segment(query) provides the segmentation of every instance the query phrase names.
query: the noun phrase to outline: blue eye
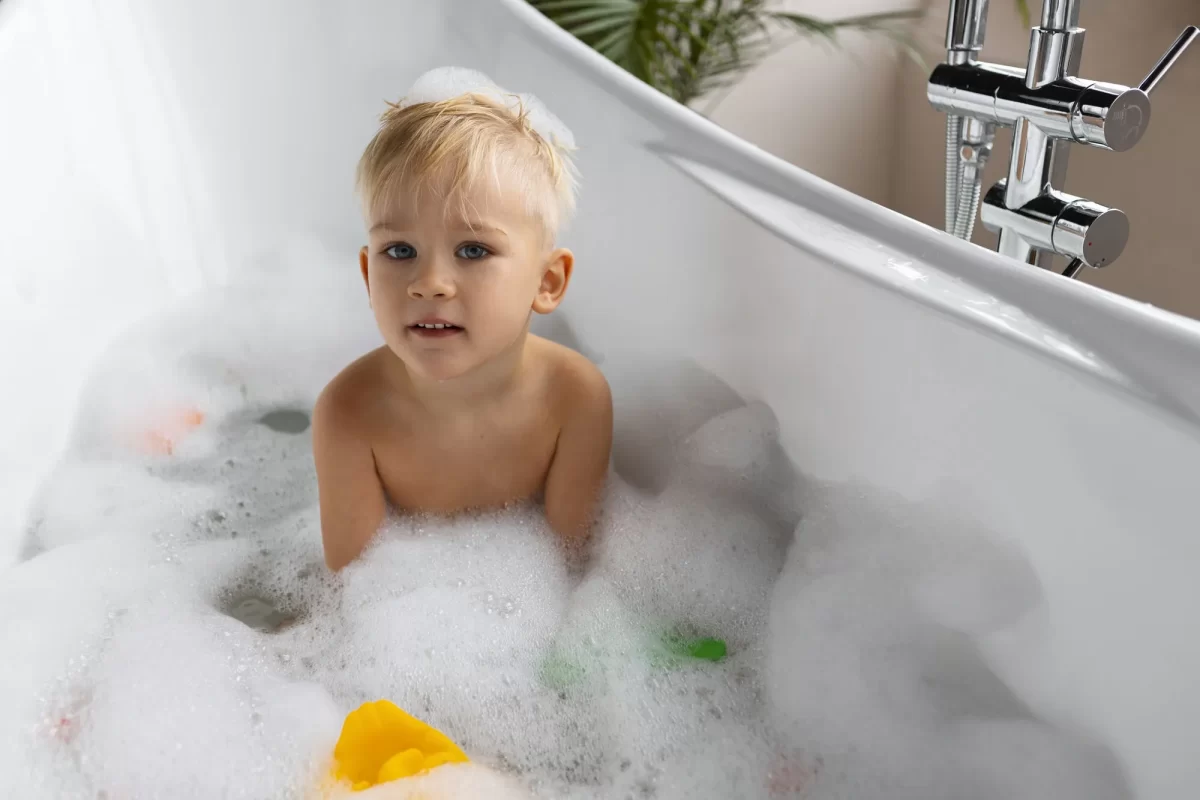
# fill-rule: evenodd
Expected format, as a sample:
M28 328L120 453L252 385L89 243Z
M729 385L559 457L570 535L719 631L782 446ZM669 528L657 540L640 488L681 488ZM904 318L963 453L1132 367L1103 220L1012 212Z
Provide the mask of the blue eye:
M465 244L460 247L456 253L457 257L469 260L476 260L481 259L490 254L489 250L483 246L478 244Z
M416 250L410 245L406 243L399 243L391 245L384 250L384 253L391 258L397 260L404 260L411 259L416 257Z

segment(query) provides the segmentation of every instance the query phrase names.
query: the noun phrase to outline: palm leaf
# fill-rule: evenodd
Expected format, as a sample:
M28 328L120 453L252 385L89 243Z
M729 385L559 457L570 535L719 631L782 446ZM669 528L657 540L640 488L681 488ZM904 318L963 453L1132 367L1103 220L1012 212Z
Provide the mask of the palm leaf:
M598 52L613 61L619 63L626 55L631 44L630 30L628 26L622 26L613 30L606 36L591 45Z
M1027 0L1016 0L1016 5L1023 27L1030 27L1032 23L1030 11Z
M597 33L616 30L624 30L628 23L623 17L615 16L608 16L601 18L584 21L572 28L574 34L583 40Z
M579 30L580 25L597 20L614 20L625 22L630 14L628 9L619 7L613 8L605 7L580 8L564 13L557 18L558 23L565 28L575 31Z
M833 43L841 30L854 30L885 35L915 53L901 25L919 15L916 11L862 15L827 21L799 14L769 10L766 0L528 0L533 6L594 49L643 81L685 104L734 82L770 53L778 32L821 37Z
M566 11L578 9L608 7L609 8L620 8L637 6L636 0L536 0L531 4L547 15L554 15Z
M923 12L916 10L886 12L854 16L831 21L819 20L808 16L784 12L771 12L769 16L794 32L803 35L821 37L835 43L841 31L853 31L883 35L908 52L919 64L923 63L911 36L911 24L922 16Z
M836 42L840 31L854 31L880 35L892 41L918 68L927 69L927 65L912 35L912 26L922 15L923 11L909 10L861 15L830 21L812 20L801 15L777 13L771 16L780 22L788 25L797 33L821 36L831 42Z
M700 17L697 27L704 41L692 49L696 75L694 79L679 88L676 97L685 103L735 81L750 67L759 62L766 54L770 45L770 31L761 1L734 3L727 0L711 6L709 15Z

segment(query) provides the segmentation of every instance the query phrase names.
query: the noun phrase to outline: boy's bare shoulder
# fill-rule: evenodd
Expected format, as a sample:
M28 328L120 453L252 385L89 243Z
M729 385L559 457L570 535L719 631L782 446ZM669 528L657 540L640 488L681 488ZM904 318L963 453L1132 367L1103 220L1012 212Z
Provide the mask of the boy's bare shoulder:
M547 368L548 387L565 411L572 412L611 405L611 393L608 383L600 369L590 360L578 352L562 345L538 337L537 342Z
M364 422L372 418L372 412L378 407L380 391L384 377L382 373L382 347L366 354L347 366L327 384L318 397L314 411L314 416L339 427L350 426L362 427Z

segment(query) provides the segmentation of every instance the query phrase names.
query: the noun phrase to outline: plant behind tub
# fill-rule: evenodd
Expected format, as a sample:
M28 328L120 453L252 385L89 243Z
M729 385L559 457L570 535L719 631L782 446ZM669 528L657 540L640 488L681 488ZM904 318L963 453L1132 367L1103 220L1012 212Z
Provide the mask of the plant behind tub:
M688 106L705 95L713 98L704 112L709 114L724 97L726 91L766 57L796 42L800 38L816 38L835 45L842 31L865 32L883 36L905 51L921 67L925 64L911 36L913 24L925 15L922 9L873 13L828 20L773 8L770 0L528 0L530 4L576 37L647 84ZM1013 0L1025 27L1030 24L1029 0Z
M909 25L924 14L919 10L890 11L828 20L769 7L769 0L528 0L532 5L573 35L638 78L687 106L710 94L718 103L727 89L769 55L795 42L798 37L816 37L835 44L841 31L869 32L887 37L921 61L909 37Z

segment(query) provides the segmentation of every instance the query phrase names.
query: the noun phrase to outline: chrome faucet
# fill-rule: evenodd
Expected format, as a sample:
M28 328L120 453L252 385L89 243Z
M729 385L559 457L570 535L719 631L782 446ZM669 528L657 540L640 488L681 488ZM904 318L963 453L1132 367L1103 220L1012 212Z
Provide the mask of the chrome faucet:
M1150 120L1150 93L1200 32L1196 26L1188 26L1137 88L1077 78L1085 31L1078 26L1080 0L1043 0L1040 24L1032 29L1028 60L1024 69L977 61L985 39L988 0L951 0L946 38L947 60L933 70L926 90L932 106L948 114L947 143L946 230L969 240L979 202L982 171L991 150L997 125L1011 127L1014 132L1008 175L985 193L979 215L987 229L999 232L998 252L1028 263L1045 266L1053 253L1071 260L1063 274L1073 278L1083 266L1104 267L1118 259L1128 239L1129 223L1125 213L1061 191L1071 142L1121 152L1132 148L1143 136Z

